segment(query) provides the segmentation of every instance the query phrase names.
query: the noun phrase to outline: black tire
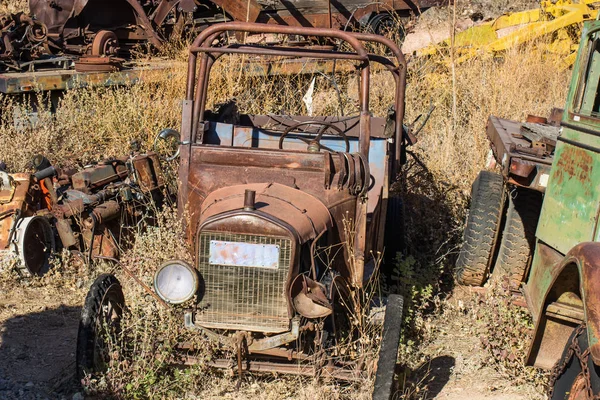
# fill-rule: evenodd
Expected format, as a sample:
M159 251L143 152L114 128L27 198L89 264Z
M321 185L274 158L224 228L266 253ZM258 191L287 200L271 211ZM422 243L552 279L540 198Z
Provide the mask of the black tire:
M114 275L108 274L102 274L93 283L87 295L82 311L77 340L76 359L76 372L79 380L90 374L102 371L105 366L106 349L104 345L107 339L115 340L120 331L120 323L125 304L122 288L120 283Z
M525 278L535 247L535 234L542 204L542 194L533 190L521 188L516 188L509 197L508 209L497 260L494 269L494 274L499 273L508 275L511 289L518 290L521 283Z
M564 400L569 399L571 395L575 395L577 391L577 387L581 388L581 379L579 376L582 371L581 362L574 352L568 352L574 338L577 340L581 353L585 352L588 347L588 342L587 333L584 328L578 336L578 329L576 328L569 338L562 355L557 365L567 365L562 371L556 371L558 375L552 386L548 389L552 389L552 394L549 400ZM593 362L591 356L588 356L587 363L592 391L596 396L600 391L600 379L599 370Z
M382 336L383 337L379 354L372 398L374 400L389 400L393 395L396 390L395 374L401 330L403 307L403 297L399 295L390 295L387 300Z
M384 273L387 275L391 275L396 259L397 253L405 251L405 230L404 203L400 197L389 197L386 214L386 221L384 243L384 262L385 266Z
M504 207L504 185L502 176L491 171L481 171L472 186L471 203L463 236L463 243L456 264L455 274L457 282L462 285L480 286L484 284L488 276L494 255Z
M401 20L386 12L380 12L382 13L375 14L371 17L367 25L369 29L374 33L386 37L391 37L398 43L402 43L406 36L405 29Z

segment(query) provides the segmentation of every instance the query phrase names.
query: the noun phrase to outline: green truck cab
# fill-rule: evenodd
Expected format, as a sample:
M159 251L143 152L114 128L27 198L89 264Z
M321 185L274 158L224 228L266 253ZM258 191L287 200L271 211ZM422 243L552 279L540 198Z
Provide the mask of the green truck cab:
M585 23L565 107L561 117L545 119L540 123L521 123L490 117L487 131L495 161L500 166L501 174L488 169L480 172L472 187L471 205L465 228L462 247L456 265L456 277L459 284L482 286L490 275L501 275L508 278L511 290L518 296L522 296L532 315L535 327L526 360L526 364L552 370L549 387L549 399L583 399L600 398L600 236L599 228L600 198L600 20Z
M565 391L573 395L581 394L585 398L600 392L600 379L597 372L600 368L600 250L598 226L600 207L600 95L598 91L600 78L600 20L585 24L563 116L561 123L562 131L559 137L537 228L535 250L528 279L524 287L524 295L535 322L535 333L527 359L528 364L549 368L554 366L552 398L560 398ZM572 362L572 357L578 357L581 362Z

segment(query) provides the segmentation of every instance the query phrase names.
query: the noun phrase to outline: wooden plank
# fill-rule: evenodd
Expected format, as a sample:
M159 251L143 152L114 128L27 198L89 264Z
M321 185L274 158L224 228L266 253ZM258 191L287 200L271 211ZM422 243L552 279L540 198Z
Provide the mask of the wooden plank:
M527 139L532 142L538 142L553 146L556 146L556 142L559 132L559 128L557 127L533 123L523 123L520 132Z

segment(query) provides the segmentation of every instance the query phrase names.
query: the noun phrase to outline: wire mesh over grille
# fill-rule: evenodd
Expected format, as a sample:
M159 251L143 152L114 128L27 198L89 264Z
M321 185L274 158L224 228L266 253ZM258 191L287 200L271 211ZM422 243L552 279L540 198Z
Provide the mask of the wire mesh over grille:
M196 321L207 327L269 332L281 332L289 329L289 321L285 288L291 260L291 243L290 239L263 236L204 231L200 234L199 247L198 267L204 286L204 295L199 306L201 310L196 317ZM257 266L219 265L210 263L210 241L218 241L270 245L279 245L279 260L277 268L268 268Z

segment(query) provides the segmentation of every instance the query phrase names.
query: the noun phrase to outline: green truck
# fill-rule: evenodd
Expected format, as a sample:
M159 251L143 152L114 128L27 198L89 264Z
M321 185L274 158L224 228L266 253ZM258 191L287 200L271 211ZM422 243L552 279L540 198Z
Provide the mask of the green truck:
M560 131L555 140L550 169L540 160L531 159L531 154L525 155L512 154L514 159L502 158L501 163L510 163L499 178L489 171L482 171L473 186L473 198L465 232L465 239L457 265L457 277L460 284L483 284L489 275L506 268L500 268L502 253L515 249L505 238L527 244L527 234L532 234L531 249L524 248L519 268L523 271L516 284L533 317L535 329L526 360L527 364L552 370L549 399L585 399L598 398L600 391L600 236L599 228L600 200L600 20L585 23L565 107L560 123ZM525 201L519 206L514 200L516 195L533 191L543 192L543 201L532 206L532 201ZM512 174L511 164L530 165L525 181ZM504 143L491 141L495 155L511 153ZM515 220L521 224L513 232L506 228ZM509 266L509 274L516 271Z

